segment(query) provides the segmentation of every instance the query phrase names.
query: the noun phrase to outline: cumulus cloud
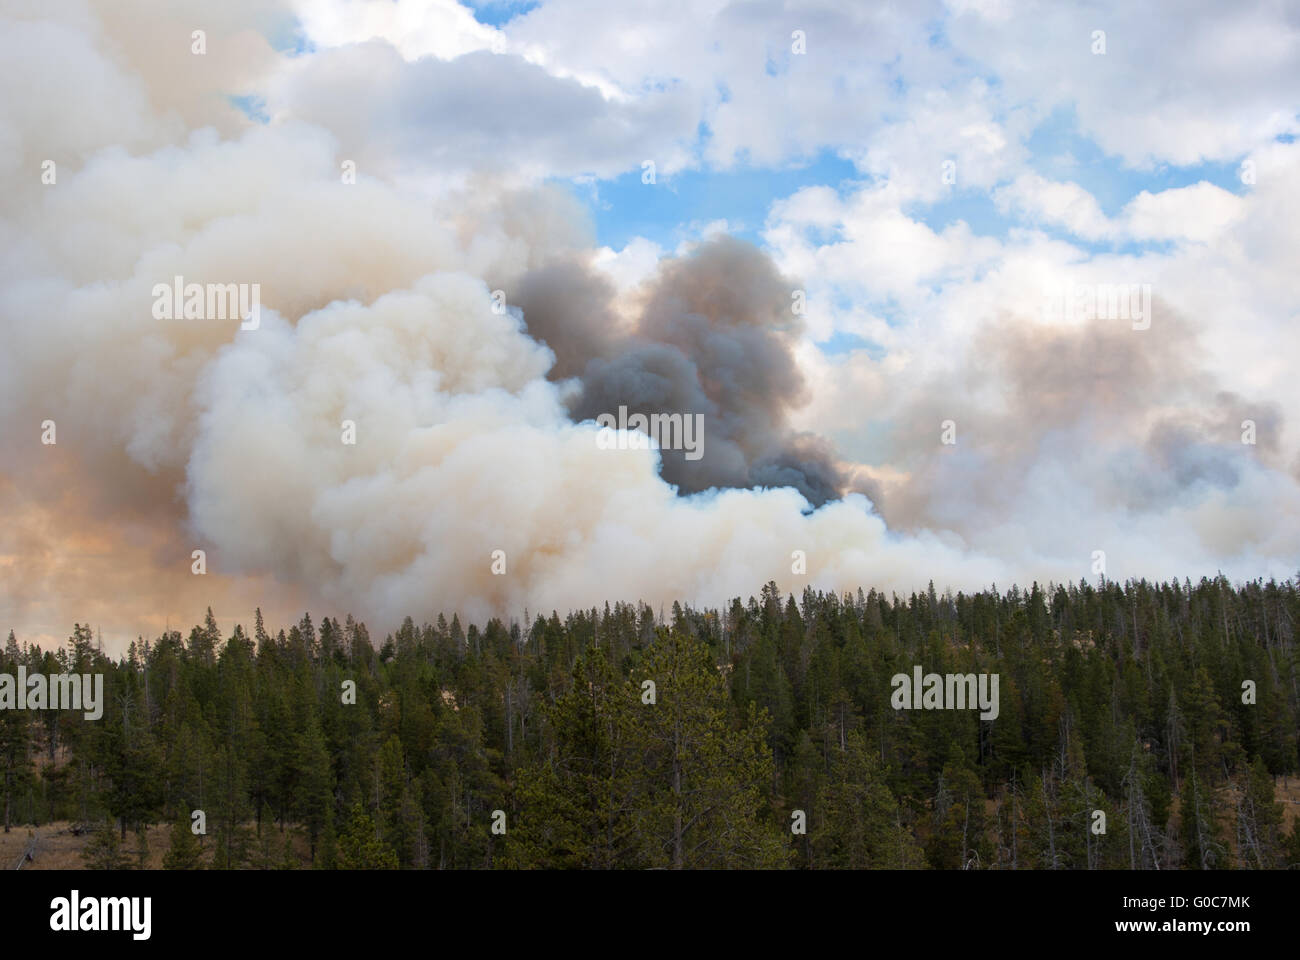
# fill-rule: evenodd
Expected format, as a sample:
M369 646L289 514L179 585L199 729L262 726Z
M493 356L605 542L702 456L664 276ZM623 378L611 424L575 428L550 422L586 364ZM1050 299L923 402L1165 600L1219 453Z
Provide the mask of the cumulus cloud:
M293 5L303 34L318 48L346 46L377 39L385 41L409 61L428 55L448 60L476 50L500 50L505 42L501 32L477 21L471 10L452 0L424 0L418 3L383 0L294 0Z
M682 90L669 89L624 103L609 101L598 89L552 73L519 57L474 50L448 61L428 56L408 62L389 43L372 41L329 50L292 62L271 85L267 106L276 116L292 116L331 130L361 170L418 177L433 171L444 175L489 171L532 177L588 174L611 176L652 157L666 173L683 166L687 156L684 145L693 139L697 122L691 99Z
M1260 0L1225 7L1208 1L1169 6L1108 3L1078 7L1031 0L1008 0L995 4L953 4L955 16L945 29L954 49L996 69L1008 102L1032 98L1036 111L1044 114L1060 108L1074 110L1081 131L1109 155L1118 155L1131 165L1149 167L1162 162L1184 165L1233 159L1280 134L1295 132L1298 123L1293 93L1300 81L1300 17L1295 8Z
M1014 213L1030 223L1055 226L1087 241L1164 241L1207 243L1216 239L1242 216L1245 201L1225 189L1204 181L1190 186L1156 192L1143 191L1126 204L1115 218L1106 217L1094 196L1073 182L1055 182L1033 173L1020 175L1014 182L993 191L993 201L1003 213Z

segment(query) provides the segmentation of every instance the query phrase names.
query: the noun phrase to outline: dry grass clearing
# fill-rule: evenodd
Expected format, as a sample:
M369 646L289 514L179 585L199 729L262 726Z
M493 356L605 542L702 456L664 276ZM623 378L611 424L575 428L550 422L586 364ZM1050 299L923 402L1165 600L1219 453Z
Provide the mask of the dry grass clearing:
M84 869L83 850L91 838L89 833L73 834L74 823L57 821L40 827L14 826L8 834L0 832L0 869L13 870L34 836L37 841L35 859L23 865L22 870L51 870ZM275 826L264 824L262 842L253 837L254 856L268 856L272 865L279 866L283 860L284 837ZM163 858L170 845L170 825L152 825L147 830L148 853L148 869L162 869ZM307 867L311 863L306 840L291 831L289 837L295 867ZM137 842L137 834L129 831L122 845L123 853L134 861ZM209 859L214 845L210 836L205 842L205 860Z

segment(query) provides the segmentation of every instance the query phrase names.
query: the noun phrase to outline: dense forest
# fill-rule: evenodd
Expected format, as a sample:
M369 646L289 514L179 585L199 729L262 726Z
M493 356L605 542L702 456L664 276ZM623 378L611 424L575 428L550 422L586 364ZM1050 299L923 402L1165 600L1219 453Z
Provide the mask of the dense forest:
M5 828L68 820L90 831L85 864L105 869L133 866L146 824L172 823L165 864L173 868L555 868L1300 869L1300 823L1276 789L1298 770L1300 583L1233 584L1220 580L1081 584L961 594L780 594L774 584L722 611L630 604L465 627L457 617L418 627L410 619L377 645L354 619L303 620L272 635L261 618L223 639L210 610L202 626L137 642L116 662L99 652L91 627L78 624L65 647L49 652L7 636L0 673L104 673L104 716L92 722L76 711L0 710L0 768ZM891 677L918 667L935 673L998 674L1001 709L990 722L971 709L903 710L891 706ZM308 853L291 856L289 837Z

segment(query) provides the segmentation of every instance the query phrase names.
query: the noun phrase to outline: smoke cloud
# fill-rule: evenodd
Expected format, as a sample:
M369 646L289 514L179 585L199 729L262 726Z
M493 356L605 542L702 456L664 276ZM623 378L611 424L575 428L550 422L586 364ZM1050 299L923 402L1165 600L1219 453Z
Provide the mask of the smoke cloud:
M1281 408L1225 389L1203 368L1192 323L1162 309L1143 334L1106 325L1050 326L997 310L941 370L856 353L837 361L845 391L814 361L791 295L801 284L751 244L723 236L664 258L636 290L615 289L599 269L588 215L569 194L469 162L436 190L349 149L365 129L331 130L320 117L331 99L311 87L313 72L261 39L283 28L285 12L273 4L230 3L208 21L209 61L185 47L199 4L147 4L13 4L0 15L0 62L7 88L40 91L36 106L8 93L0 104L0 337L0 625L31 639L65 637L74 619L101 624L110 643L199 619L209 603L227 624L261 605L273 621L317 604L370 621L373 632L454 609L471 618L586 607L614 598L718 604L774 579L782 589L966 587L1088 576L1091 550L1108 550L1112 574L1197 575L1223 559L1252 574L1280 572L1300 554L1300 496L1280 436ZM594 418L619 410L704 416L703 458L689 461L681 450L602 449ZM152 289L177 277L199 284L258 284L262 309L254 330L233 319L156 319ZM231 104L269 75L290 78L294 93L259 123ZM595 116L612 143L602 162L622 165L623 121ZM558 93L614 111L571 80ZM823 428L814 412L835 400L839 427ZM442 77L466 66L456 59L420 68ZM563 138L550 138L565 164L582 162ZM957 444L940 443L940 423L956 420ZM1258 445L1240 442L1244 419L1258 424ZM400 139L401 116L384 115L383 131ZM207 573L192 573L194 550L204 551ZM157 22L143 39L127 28Z
M363 177L346 184L331 135L291 119L223 135L218 126L189 130L153 114L144 96L99 105L162 143L121 150L106 116L94 146L62 160L53 187L24 174L5 210L6 249L0 298L5 342L0 380L6 510L31 521L7 527L0 555L24 575L5 581L9 621L57 636L90 606L122 637L153 624L155 610L207 593L212 604L273 582L296 602L322 601L382 623L456 608L473 617L594 604L610 597L719 600L773 579L793 587L792 554L805 552L812 584L905 584L930 575L943 559L979 584L1003 569L924 536L897 542L859 496L809 511L838 492L839 479L825 446L786 427L786 414L807 391L790 350L800 328L790 309L791 285L756 248L726 239L662 265L631 328L616 318L610 291L585 267L590 230L576 204L557 192L487 184L429 201L396 183ZM591 417L618 406L705 414L705 454L698 467L667 450L600 450ZM260 327L241 331L237 320L155 320L152 287L178 276L187 282L260 284ZM136 45L95 62L118 85L152 91L169 64ZM160 587L156 596L91 601L95 578L121 562ZM6 118L33 158L50 146L36 114ZM90 45L106 43L102 21L60 24ZM485 278L501 279L520 301L499 314ZM205 551L207 579L191 574L191 552ZM89 528L100 535L97 551L77 551ZM707 487L781 486L770 490L733 489L682 497ZM57 424L57 443L41 444L41 423ZM343 443L344 420L354 423L356 444ZM494 551L504 551L505 574L493 573ZM40 528L45 550L31 549L31 528ZM56 599L72 583L82 596Z
M549 265L522 278L516 295L529 333L556 352L552 378L578 377L582 387L568 405L576 420L591 420L625 406L630 414L679 413L704 417L706 456L689 461L682 450L662 450L662 476L684 493L727 487L793 487L815 507L841 495L846 484L827 441L789 429L788 414L807 402L807 385L792 353L804 328L791 303L797 283L780 275L769 257L748 243L725 236L701 244L688 256L666 259L641 293L642 309L634 328L620 331L611 302L614 291L608 282L575 263Z

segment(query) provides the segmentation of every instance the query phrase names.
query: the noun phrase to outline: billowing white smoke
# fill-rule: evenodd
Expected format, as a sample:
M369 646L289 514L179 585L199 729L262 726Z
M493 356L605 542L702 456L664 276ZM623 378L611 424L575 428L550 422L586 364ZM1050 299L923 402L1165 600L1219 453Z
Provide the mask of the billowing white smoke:
M198 429L189 460L188 502L195 529L222 556L322 587L330 601L386 617L459 609L473 616L591 605L608 598L719 599L751 593L770 578L790 586L794 550L804 550L812 583L913 585L941 567L955 569L956 554L926 539L894 543L860 497L806 515L806 502L792 491L730 491L682 500L658 477L653 451L600 449L594 425L570 423L558 388L544 379L553 355L524 334L515 315L493 313L490 292L480 280L461 274L438 273L369 304L333 303L290 324L274 313L219 352L197 382ZM1001 571L992 564L966 563L967 575L990 580ZM343 430L355 427L355 444L343 442Z
M385 622L455 609L474 617L597 604L611 598L721 602L775 578L782 586L911 586L945 575L972 586L1000 577L1004 569L921 535L897 541L858 496L810 514L793 490L735 490L683 499L658 477L655 451L599 449L594 425L571 423L560 385L545 378L555 356L527 335L517 311L494 312L490 290L510 284L559 250L581 251L587 232L574 204L552 193L490 183L435 199L364 175L347 184L330 134L287 120L225 136L213 128L184 132L149 59L125 62L108 24L83 11L56 28L92 50L100 81L135 93L98 104L99 124L53 142L42 134L41 111L7 112L5 131L26 159L4 209L0 302L5 348L0 354L5 507L14 519L0 551L14 572L3 588L11 622L37 600L52 631L82 615L84 599L61 578L89 536L103 562L133 584L119 601L134 608L116 624L133 632L151 603L168 604L195 548L205 550L211 578L186 593L191 604L222 604L222 577L269 575L296 595ZM241 331L237 320L155 318L153 287L179 276L187 282L260 284L261 327ZM56 30L35 9L22 12L22 31ZM40 157L57 157L57 182L40 182ZM46 419L57 423L57 446L38 442ZM806 555L807 576L792 574L796 550ZM356 444L343 443L344 420L354 423ZM77 102L81 88L65 85L60 96ZM225 104L213 108L223 128L230 120Z
M931 329L883 360L786 362L785 346L771 355L773 375L730 377L764 349L708 368L679 324L667 323L692 385L722 371L739 390L701 389L707 400L738 394L765 414L738 418L730 400L731 432L704 430L704 453L729 435L744 454L722 482L740 486L809 461L874 493L892 531L859 495L812 510L793 489L733 489L684 497L660 478L655 451L600 449L594 424L572 422L578 387L555 376L555 345L563 378L615 357L619 341L665 341L661 323L623 331L598 351L574 350L605 301L561 282L592 267L591 232L574 200L500 173L434 184L381 177L365 158L389 141L358 145L294 116L284 100L267 125L245 119L228 98L275 87L270 74L310 79L262 39L288 27L274 0L127 0L99 5L8 1L0 14L0 176L0 543L0 625L57 638L88 617L120 639L163 628L164 614L192 623L210 602L222 617L247 621L256 602L283 618L288 603L368 618L374 631L455 609L472 618L593 605L611 599L720 603L775 579L782 588L966 588L1088 576L1091 551L1108 550L1111 576L1211 575L1220 560L1232 576L1291 573L1300 507L1291 451L1278 444L1282 410L1217 388L1169 331L1145 333L1141 351L1112 331L1045 332L1008 314L982 339L966 330L937 352ZM152 290L178 276L199 284L259 284L261 327L240 331L238 319L157 319ZM830 463L829 448L791 444L793 398L773 394L805 379L816 388L808 431L833 434L865 464ZM497 288L549 304L532 318L493 309ZM994 318L1012 297L999 297L953 316ZM960 445L940 446L940 423L960 418ZM1259 421L1258 448L1236 439L1245 418ZM204 23L208 53L191 55L189 35ZM952 353L950 368L932 370L916 358ZM206 551L208 577L190 574L194 549ZM626 126L592 120L619 144ZM57 424L57 444L42 444L45 422ZM1009 291L1028 276L1005 267ZM722 299L704 275L702 299ZM730 343L701 328L722 355ZM345 161L360 158L353 184Z

